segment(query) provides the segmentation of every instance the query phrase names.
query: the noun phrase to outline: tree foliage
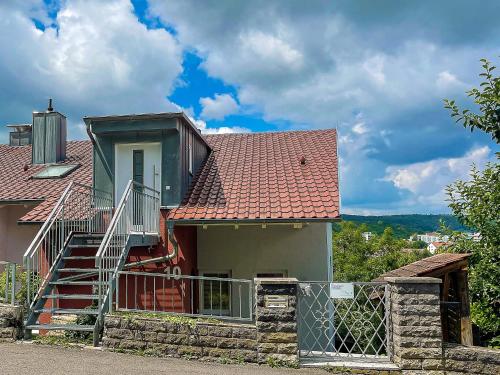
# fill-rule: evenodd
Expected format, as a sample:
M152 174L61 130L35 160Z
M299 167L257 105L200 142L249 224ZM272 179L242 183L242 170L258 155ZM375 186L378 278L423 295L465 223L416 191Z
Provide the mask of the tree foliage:
M473 165L468 182L459 180L447 187L447 193L450 207L454 215L465 225L472 228L481 234L481 241L475 242L459 234L454 235L451 250L457 252L467 252L471 253L469 272L469 286L471 294L471 317L474 323L479 326L485 338L493 342L498 342L500 338L500 220L500 165L498 161L499 156L497 152L497 162L488 164L482 172ZM475 127L489 133L496 142L500 144L500 78L493 76L494 67L488 61L482 60L484 71L481 75L484 80L480 85L481 89L473 89L468 92L479 106L481 114L474 114L466 110L459 110L453 101L445 100L445 107L452 110L451 115L471 129Z
M367 241L363 238L362 234L368 228L364 225L357 225L352 222L342 222L339 226L339 230L333 233L333 257L334 279L337 281L357 281L361 282L370 281L384 273L423 258L431 254L426 250L401 251L408 246L407 241L395 238L392 228L387 227L381 236L376 235Z
M500 144L500 77L495 77L493 74L496 67L492 65L487 59L481 59L483 71L480 75L483 79L479 88L473 88L467 92L468 96L474 99L474 101L479 107L479 113L475 113L469 109L459 109L454 100L445 99L445 108L449 109L453 118L464 126L472 131L477 128L491 135L492 139Z

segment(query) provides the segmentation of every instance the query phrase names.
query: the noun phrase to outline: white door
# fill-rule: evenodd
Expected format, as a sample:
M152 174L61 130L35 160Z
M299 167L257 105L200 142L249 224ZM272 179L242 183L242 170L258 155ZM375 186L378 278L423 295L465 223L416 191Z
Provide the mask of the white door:
M161 192L161 143L136 143L132 144L115 144L115 205L118 204L124 192L129 180L133 179L144 184L146 186Z

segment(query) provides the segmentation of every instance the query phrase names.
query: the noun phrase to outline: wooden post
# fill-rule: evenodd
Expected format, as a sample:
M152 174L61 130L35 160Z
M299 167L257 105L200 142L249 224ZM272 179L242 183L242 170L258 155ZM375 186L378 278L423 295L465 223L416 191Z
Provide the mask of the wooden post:
M441 308L441 317L443 332L443 340L448 342L449 338L449 334L448 307L446 304L449 298L450 275L448 271L443 277L443 282L441 292L441 299L442 303Z
M460 320L461 326L461 345L472 346L473 342L472 327L470 317L470 307L467 274L467 270L461 270L456 273L457 275L457 285L460 302L460 308L461 316Z

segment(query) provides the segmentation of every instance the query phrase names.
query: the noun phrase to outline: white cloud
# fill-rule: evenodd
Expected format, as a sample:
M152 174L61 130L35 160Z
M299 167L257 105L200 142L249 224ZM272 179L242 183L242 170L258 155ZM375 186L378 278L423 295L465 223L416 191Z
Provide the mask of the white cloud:
M51 22L40 3L34 16L30 6L0 6L0 44L3 48L0 52L0 85L5 96L0 99L0 116L11 121L29 121L31 110L43 109L49 96L54 98L55 108L67 114L71 124L80 123L83 115L151 112L172 110L176 107L166 99L173 89L178 75L182 70L182 49L172 35L162 29L149 30L137 20L129 0L98 1L68 0L63 2L55 21L59 29L48 27L43 31L36 29L30 17L37 17L48 26ZM70 136L83 137L78 129L70 128Z
M357 122L353 127L353 132L360 135L364 134L368 132L368 128L367 128L365 123L363 122Z
M206 97L200 99L200 103L202 107L201 117L207 119L213 119L220 120L225 118L226 116L237 113L239 109L238 103L236 101L231 95L227 94L215 94L214 98Z
M464 83L457 79L457 77L453 74L446 70L445 71L439 72L436 81L436 86L441 90L452 90L458 88L463 88L466 86Z
M209 128L204 120L194 118L192 112L192 107L187 109L181 109L187 114L190 119L203 134L217 134L240 133L246 133L252 131L249 129L244 127L234 126L210 127Z
M493 159L491 149L487 146L482 146L471 150L462 157L456 158L443 158L421 163L416 163L405 166L391 166L386 169L386 173L385 180L391 182L399 189L407 190L414 194L411 199L422 204L439 205L443 205L445 200L445 187L449 184L458 179L467 180L472 163L481 168L489 161Z

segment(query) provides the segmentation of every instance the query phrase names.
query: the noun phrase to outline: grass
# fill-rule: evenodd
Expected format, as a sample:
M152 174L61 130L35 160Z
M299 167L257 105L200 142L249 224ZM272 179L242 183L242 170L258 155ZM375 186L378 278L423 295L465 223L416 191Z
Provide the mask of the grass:
M165 313L141 312L114 312L113 315L121 316L128 319L141 318L159 319L160 320L178 324L187 325L191 327L191 328L195 327L197 323L222 324L219 320L210 318L198 318L188 317L184 316Z
M77 345L93 345L92 337L88 338L78 338L70 337L63 335L47 335L43 336L39 335L33 338L33 343L37 344L46 345L52 345L66 347L71 347Z
M273 368L280 368L284 367L289 368L299 368L299 365L297 361L292 362L278 358L271 356L269 356L266 361L267 365Z

